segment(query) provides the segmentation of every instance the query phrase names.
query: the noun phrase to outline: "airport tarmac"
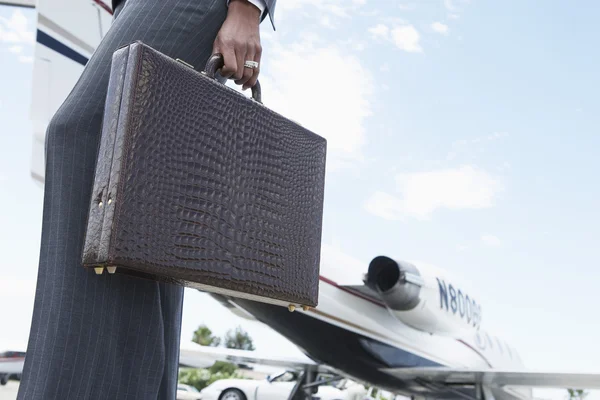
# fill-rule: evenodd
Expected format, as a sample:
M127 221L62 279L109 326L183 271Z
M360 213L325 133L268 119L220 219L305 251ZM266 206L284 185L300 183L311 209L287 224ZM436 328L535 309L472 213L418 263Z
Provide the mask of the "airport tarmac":
M7 383L7 385L1 386L0 384L0 400L15 400L17 397L18 390L19 386L19 382L17 381L12 381L12 380Z

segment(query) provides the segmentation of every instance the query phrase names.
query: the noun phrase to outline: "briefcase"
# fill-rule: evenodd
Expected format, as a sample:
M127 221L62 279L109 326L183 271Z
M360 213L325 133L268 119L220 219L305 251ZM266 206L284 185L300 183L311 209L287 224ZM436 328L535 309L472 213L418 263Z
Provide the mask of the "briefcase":
M318 303L318 292L326 154L326 139L262 105L259 83L254 89L251 98L217 81L214 74L223 64L223 57L217 54L209 59L203 71L198 71L184 62L172 58L138 41L117 50L113 57L82 258L83 266L95 269L96 273L122 273L226 295L290 307L315 307Z

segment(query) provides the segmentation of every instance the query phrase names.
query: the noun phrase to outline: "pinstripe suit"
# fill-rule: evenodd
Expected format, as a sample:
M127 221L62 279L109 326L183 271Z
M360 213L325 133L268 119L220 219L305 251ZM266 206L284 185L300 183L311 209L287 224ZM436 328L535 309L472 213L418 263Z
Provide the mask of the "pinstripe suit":
M38 278L30 336L18 399L175 399L178 365L183 295L183 288L119 275L96 276L93 271L81 267L81 251L95 167L112 54L120 46L139 39L171 57L179 57L196 66L203 66L212 51L212 44L227 14L226 0L128 0L117 7L113 25L89 61L74 88L51 121L47 130L47 150L42 233ZM275 1L271 0L266 3L272 13Z

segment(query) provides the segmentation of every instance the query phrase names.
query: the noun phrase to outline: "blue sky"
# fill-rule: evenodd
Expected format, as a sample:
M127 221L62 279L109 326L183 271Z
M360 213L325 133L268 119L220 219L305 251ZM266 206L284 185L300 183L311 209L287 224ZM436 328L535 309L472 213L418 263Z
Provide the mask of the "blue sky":
M598 371L600 322L594 315L600 303L599 281L600 187L595 178L600 162L596 155L600 145L599 57L597 49L599 2L548 1L544 2L463 0L399 2L283 0L277 6L275 33L267 22L262 28L264 51L261 79L264 103L328 138L329 147L323 242L326 260L350 259L365 266L378 253L438 266L465 279L477 291L483 311L483 327L506 338L519 352L527 367ZM29 177L31 134L29 115L35 12L0 6L0 122L0 248L3 260L0 297L12 327L0 333L0 340L10 344L26 340L37 271L42 191ZM293 352L291 344L258 324L248 324L227 315L205 296L188 289L184 313L184 338L202 321L220 333L240 322L256 337L258 345ZM545 397L562 398L561 392L542 392Z

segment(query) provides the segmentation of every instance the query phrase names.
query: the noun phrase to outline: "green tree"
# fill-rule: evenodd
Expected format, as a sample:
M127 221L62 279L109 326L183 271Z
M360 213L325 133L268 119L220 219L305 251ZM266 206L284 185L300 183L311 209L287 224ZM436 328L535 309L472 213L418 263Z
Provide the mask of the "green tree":
M586 391L581 389L575 389L569 388L568 391L568 399L571 400L583 400L588 396L589 392Z
M193 336L192 341L201 345L206 346L210 346L215 347L219 346L221 341L220 338L213 335L211 330L205 325L201 325L194 333Z
M251 350L255 349L252 339L247 332L242 329L240 325L234 330L229 330L225 337L225 346L232 349Z
M236 373L230 373L222 371L214 373L207 369L183 368L179 372L179 383L187 384L201 390L212 383L218 380L231 378L240 379L247 379Z
M237 368L238 367L234 364L230 363L221 361L216 361L209 369L209 370L212 374L216 374L221 373L232 375L236 372Z
M194 387L199 390L203 389L207 386L210 379L211 375L209 371L205 369L195 369L193 368L189 369L185 369L181 368L179 372L179 383L186 384Z

